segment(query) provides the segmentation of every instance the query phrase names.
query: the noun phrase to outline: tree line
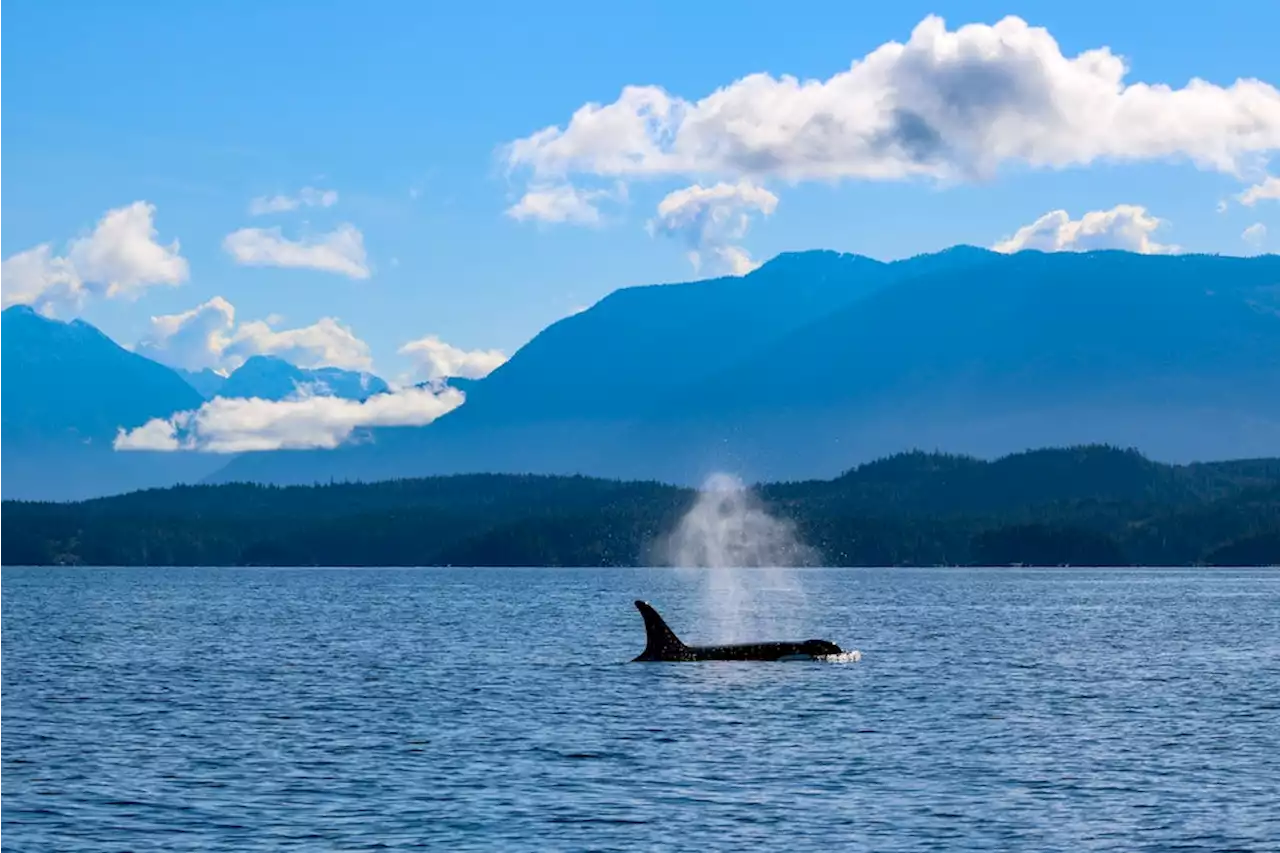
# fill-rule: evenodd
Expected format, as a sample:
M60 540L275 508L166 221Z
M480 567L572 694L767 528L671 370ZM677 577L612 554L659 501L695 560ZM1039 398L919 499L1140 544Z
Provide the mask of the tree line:
M74 503L4 502L0 516L0 560L5 565L235 566L618 566L661 564L661 541L697 499L697 491L655 482L621 482L578 476L489 475L480 474L368 483L334 483L296 488L257 485L179 486ZM1280 458L1173 466L1150 461L1133 450L1089 446L1030 451L990 461L939 453L907 452L859 466L831 480L763 484L754 489L770 512L790 521L821 564L834 566L1029 565L1113 566L1280 565Z

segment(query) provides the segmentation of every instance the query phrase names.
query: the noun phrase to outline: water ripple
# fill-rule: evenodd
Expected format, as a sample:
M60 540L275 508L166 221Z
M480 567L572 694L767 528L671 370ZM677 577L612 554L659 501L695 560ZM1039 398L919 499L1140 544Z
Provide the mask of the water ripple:
M822 636L863 652L861 661L845 666L722 663L623 665L644 643L632 598L652 599L687 641L700 642L697 577L677 572L556 570L6 570L3 574L3 850L311 850L816 849L1086 851L1280 849L1280 573L1259 571L804 571L805 610L769 616L790 637Z

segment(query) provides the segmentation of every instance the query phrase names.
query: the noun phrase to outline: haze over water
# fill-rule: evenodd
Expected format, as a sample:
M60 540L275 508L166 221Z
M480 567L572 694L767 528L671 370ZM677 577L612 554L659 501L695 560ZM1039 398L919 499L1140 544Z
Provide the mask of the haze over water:
M664 613L689 642L705 641L698 577L672 570L76 570L6 568L3 574L3 845L6 850L142 851L367 849L760 849L992 850L1276 849L1280 768L1280 574L1273 571L907 570L801 570L812 632L865 652L859 664L627 664L644 644L633 597L662 602Z

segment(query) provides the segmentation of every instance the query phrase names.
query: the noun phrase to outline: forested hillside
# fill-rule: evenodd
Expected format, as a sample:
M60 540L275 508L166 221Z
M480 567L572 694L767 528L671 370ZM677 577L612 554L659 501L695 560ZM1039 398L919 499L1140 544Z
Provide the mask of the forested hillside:
M661 484L552 476L469 475L371 483L339 483L310 487L276 487L244 484L175 487L71 504L4 502L2 552L3 564L371 566L378 565L617 566L661 563L656 545L696 500L696 491ZM1280 459L1268 459L1181 466L1157 464L1132 451L1093 446L1033 451L991 461L941 454L907 453L862 465L833 480L767 484L756 488L768 510L795 523L798 535L817 550L824 565L1066 564L1071 565L1280 565Z

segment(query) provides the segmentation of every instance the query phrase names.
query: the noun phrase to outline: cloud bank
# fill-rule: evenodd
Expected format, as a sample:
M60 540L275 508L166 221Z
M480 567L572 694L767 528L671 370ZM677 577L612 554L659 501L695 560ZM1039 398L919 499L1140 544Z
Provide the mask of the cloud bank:
M1004 168L1062 169L1099 163L1182 162L1243 178L1257 173L1280 144L1280 89L1259 79L1239 79L1225 87L1195 77L1181 87L1130 80L1126 60L1103 45L1068 57L1050 32L1015 16L948 29L943 18L929 14L912 31L906 43L887 42L825 80L756 73L729 82L702 97L690 98L654 85L627 85L612 103L585 102L565 120L508 143L498 153L508 173L529 181L529 193L508 213L519 218L555 217L555 221L595 223L598 219L582 188L602 181L667 180L768 183L925 180L942 184L990 179ZM740 272L752 266L744 250L728 239L692 247L694 264L714 254L726 269ZM1240 199L1248 205L1280 188L1268 182L1247 191ZM660 212L660 230L690 234L678 227L667 227Z
M1072 220L1065 210L1051 211L993 246L994 251L1011 253L1026 249L1049 251L1086 251L1100 249L1120 249L1146 254L1172 254L1182 250L1176 245L1159 243L1152 239L1152 234L1167 222L1151 215L1143 206L1122 204L1109 210L1088 212L1078 220Z
M331 232L294 241L284 237L280 228L244 228L229 234L223 241L224 248L240 265L312 269L345 275L354 279L368 279L371 274L360 230L350 224L344 223Z
M0 276L3 280L3 308L15 304L28 304L47 315L80 308L89 296L135 299L150 286L177 285L188 279L189 263L181 256L179 242L175 240L167 245L158 242L154 224L155 206L145 201L137 201L127 206L110 210L102 217L89 235L69 241L65 255L55 255L51 244L45 243L11 256L0 265Z
M325 317L308 326L277 330L272 318L237 324L235 307L219 295L184 313L152 317L150 332L135 345L136 352L165 364L190 370L211 369L231 371L253 355L276 355L304 368L330 366L363 371L373 369L369 346L335 318Z
M424 426L464 402L463 393L451 388L436 390L416 387L375 395L361 402L335 397L302 395L285 401L214 398L196 410L178 413L167 419L154 419L132 430L119 430L113 446L119 451L199 451L215 453L231 453L288 449L331 449L345 443L358 428L394 426Z
M1105 161L1185 160L1205 169L1238 174L1258 164L1264 153L1280 148L1280 90L1258 79L1241 79L1226 88L1195 78L1179 89L1160 83L1126 82L1126 62L1104 46L1067 58L1049 32L1010 15L993 25L971 24L950 32L942 18L930 15L914 28L907 43L888 42L825 81L756 73L735 81L698 100L689 100L656 86L627 86L612 104L583 104L564 125L552 125L507 145L502 153L509 170L524 170L537 181L550 182L576 175L640 178L711 175L801 181L843 179L892 180L919 177L946 181L989 177L1004 163L1056 169Z

